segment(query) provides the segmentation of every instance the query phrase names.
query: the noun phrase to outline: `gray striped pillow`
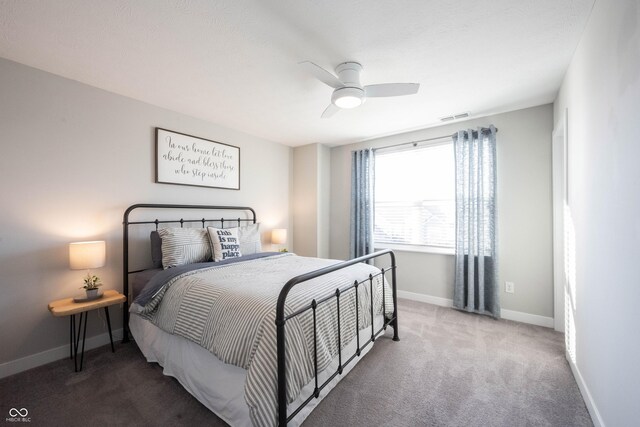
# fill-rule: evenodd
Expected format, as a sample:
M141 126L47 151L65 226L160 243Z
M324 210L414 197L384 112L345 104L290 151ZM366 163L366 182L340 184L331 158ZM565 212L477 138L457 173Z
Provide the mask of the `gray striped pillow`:
M240 245L240 250L243 256L257 253L262 252L261 239L260 233L259 231L260 223L243 226L238 228L238 234Z
M202 262L206 262L211 260L211 250L206 229L200 228L162 228L157 231L162 240L162 264L164 269L186 264Z

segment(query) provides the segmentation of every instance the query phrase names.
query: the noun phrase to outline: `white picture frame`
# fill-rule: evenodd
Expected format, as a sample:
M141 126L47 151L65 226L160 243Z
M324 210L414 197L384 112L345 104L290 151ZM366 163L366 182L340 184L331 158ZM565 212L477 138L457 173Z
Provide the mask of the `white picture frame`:
M156 132L156 170L155 183L196 186L214 188L240 190L240 148L235 146L157 127Z

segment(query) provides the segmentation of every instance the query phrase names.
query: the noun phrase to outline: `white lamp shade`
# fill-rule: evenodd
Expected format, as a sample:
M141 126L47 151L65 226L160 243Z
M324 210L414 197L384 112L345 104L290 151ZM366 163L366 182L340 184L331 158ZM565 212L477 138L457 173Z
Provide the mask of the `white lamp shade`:
M271 234L271 238L272 244L282 244L286 243L287 237L287 230L285 229L273 229Z
M106 262L106 246L105 241L91 241L87 242L75 242L69 244L69 263L71 269L89 269L103 267Z

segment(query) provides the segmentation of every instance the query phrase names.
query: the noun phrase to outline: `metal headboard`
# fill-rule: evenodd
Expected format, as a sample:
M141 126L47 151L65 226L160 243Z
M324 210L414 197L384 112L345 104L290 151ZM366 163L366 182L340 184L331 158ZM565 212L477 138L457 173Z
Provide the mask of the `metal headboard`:
M126 209L123 216L123 292L129 299L129 275L143 270L129 270L129 227L133 225L147 225L154 224L157 231L160 224L180 224L181 228L186 223L201 223L203 228L209 223L221 223L221 228L225 228L225 223L230 224L236 224L239 226L244 222L256 223L256 214L253 208L248 207L230 206L194 205L168 204L134 204ZM186 219L182 218L178 219L163 220L129 221L129 217L132 211L138 209L189 210L234 211L238 212L245 211L250 214L251 218L227 218L223 217L208 219L204 217L195 219ZM123 342L129 342L128 325L129 313L128 311L129 301L123 307Z

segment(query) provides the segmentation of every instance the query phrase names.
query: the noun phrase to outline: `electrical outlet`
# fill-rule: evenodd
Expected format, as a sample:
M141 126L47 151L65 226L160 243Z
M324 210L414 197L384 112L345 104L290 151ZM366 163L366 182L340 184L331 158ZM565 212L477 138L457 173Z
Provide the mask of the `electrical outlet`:
M505 282L505 292L510 293L515 293L515 286L514 282L510 282L509 281Z

